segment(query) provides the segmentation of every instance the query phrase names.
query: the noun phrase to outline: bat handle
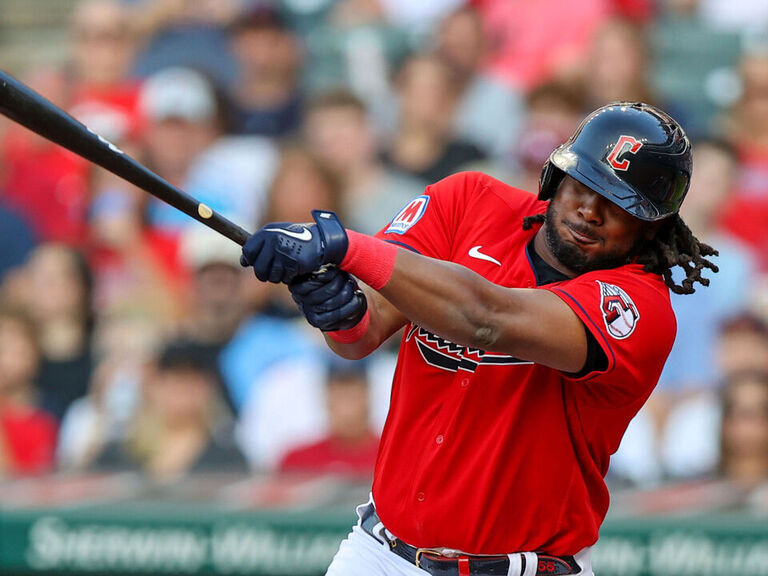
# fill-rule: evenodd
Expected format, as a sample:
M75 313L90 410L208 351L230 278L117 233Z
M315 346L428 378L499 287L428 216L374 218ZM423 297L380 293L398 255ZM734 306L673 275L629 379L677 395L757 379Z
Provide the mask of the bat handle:
M202 202L197 205L197 215L189 214L195 219L215 230L239 245L244 246L251 234L246 230L223 217L214 211L208 206Z

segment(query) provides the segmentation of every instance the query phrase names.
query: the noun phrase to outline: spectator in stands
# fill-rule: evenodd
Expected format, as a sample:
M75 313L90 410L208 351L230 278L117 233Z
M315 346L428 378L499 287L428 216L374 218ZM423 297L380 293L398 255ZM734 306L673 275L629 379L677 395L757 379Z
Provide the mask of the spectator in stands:
M240 325L232 340L222 350L220 358L223 376L238 415L252 392L255 381L272 363L289 358L298 359L313 351L319 343L317 333L304 322L287 289L282 285L250 282L246 284L251 292L246 297L251 303L250 313ZM265 221L312 221L311 209L339 209L339 185L331 173L313 156L300 146L289 145L284 148L270 191ZM254 350L260 351L256 356Z
M695 236L717 248L720 254L713 260L721 269L710 286L697 289L690 301L672 293L671 300L678 323L677 337L654 394L643 409L658 432L660 457L666 474L675 477L693 477L712 464L713 452L701 443L707 432L692 435L684 430L691 421L711 422L715 396L724 378L735 370L740 370L741 359L729 360L730 352L719 357L718 352L731 347L729 322L747 312L757 280L754 254L746 247L719 229L719 219L732 193L737 161L733 150L726 142L710 140L697 143L694 147L694 170L687 204L680 212ZM697 453L697 446L702 446L703 453ZM672 276L677 277L681 271L674 271ZM768 354L768 347L761 353Z
M642 25L630 19L621 17L612 17L603 21L597 29L591 43L580 80L585 97L583 105L586 112L614 101L639 101L659 105L649 83L649 74L648 43ZM617 66L617 55L620 55L621 64Z
M182 329L184 335L200 344L209 345L217 349L230 340L244 316L247 306L244 296L243 271L239 265L240 249L238 245L214 231L203 227L194 227L184 232L181 245L182 257L186 265L193 275L192 284L192 301Z
M365 233L375 234L410 200L423 192L423 184L420 180L407 175L396 169L384 165L378 157L375 129L363 102L349 91L341 89L319 94L308 102L303 131L309 148L342 185L340 203L351 228Z
M165 483L176 481L191 473L242 472L247 469L244 458L234 444L227 412L217 393L219 375L214 357L205 349L189 342L175 341L166 346L146 375L141 402L134 419L128 436L124 442L107 444L90 467L97 470L138 470L155 482Z
M739 379L741 374L768 374L768 324L765 319L747 310L740 315L729 318L720 326L717 348L714 353L717 368L723 379L714 392L708 395L700 395L674 411L668 418L662 453L666 468L674 477L687 476L714 468L721 448L716 432L720 429L722 394L729 394L722 389L733 379Z
M450 66L458 85L458 102L453 119L455 136L473 144L495 159L502 159L509 154L521 131L525 105L521 92L513 89L499 79L484 72L481 67L488 53L489 42L484 32L482 19L477 9L469 4L458 8L443 19L436 33L436 52Z
M669 111L681 122L689 137L695 140L716 136L723 137L722 131L718 124L718 117L733 104L738 95L739 89L735 73L742 50L742 41L738 33L715 28L701 16L701 0L666 0L661 3L659 16L648 26L652 60L652 82Z
M47 472L52 469L57 424L50 415L36 407L37 397L35 378L39 368L40 356L34 323L26 313L8 308L0 308L0 478Z
M741 63L742 96L733 108L727 126L730 138L735 144L739 159L739 169L735 192L723 216L724 224L729 232L749 244L759 258L761 272L768 271L768 223L768 49L764 47L754 51L745 53Z
M317 347L306 348L299 354L297 350L276 359L253 375L254 379L241 407L235 431L235 436L252 469L267 472L276 472L283 455L296 446L314 442L323 437L327 430L327 413L322 408L325 402L323 382L328 360L323 350Z
M726 451L726 447L718 437L718 432L721 428L722 410L730 393L727 389L731 381L739 381L743 374L762 375L768 374L768 324L765 319L749 311L728 319L720 326L719 338L715 354L716 362L723 379L714 393L699 396L673 412L668 418L662 454L666 468L672 477L691 476L714 469L721 451Z
M747 314L757 281L754 253L743 244L722 230L719 219L731 201L737 166L734 149L722 140L699 141L694 147L694 170L688 200L682 210L683 217L697 237L717 248L721 254L714 260L721 270L710 286L699 288L689 300L672 294L671 299L678 322L678 334L656 390L628 429L621 446L612 460L612 473L632 478L637 483L655 482L665 477L686 478L699 476L713 469L718 454L715 436L718 424L718 387L732 373L743 369L768 370L768 340L759 320ZM673 271L675 277L681 272Z
M409 32L389 19L380 0L340 0L332 3L322 23L315 24L310 32L304 35L306 50L306 64L303 70L303 82L311 93L323 92L345 86L364 102L377 129L388 135L391 131L395 114L395 100L390 80L395 70L414 48L415 40Z
M234 107L234 128L237 133L260 135L276 138L286 136L299 128L304 97L300 85L300 76L302 61L302 51L298 37L290 30L277 9L265 4L255 4L241 12L230 26L229 31L232 50L238 64L238 73L236 81L230 89Z
M678 335L661 377L657 392L665 392L657 397L666 410L672 407L672 396L700 391L716 387L723 376L719 369L715 355L718 328L728 319L744 312L756 284L756 259L749 248L721 230L719 220L729 203L732 195L737 166L735 153L732 147L724 141L709 140L694 144L693 156L695 169L692 178L689 197L680 212L695 236L718 249L719 255L713 260L720 269L716 279L709 287L699 289L688 300L672 293L671 298L678 324ZM681 271L674 271L673 275L678 276Z
M70 24L70 64L63 74L71 99L69 111L93 130L111 140L129 140L136 137L139 129L138 102L139 81L131 76L130 71L135 56L136 44L136 33L129 8L119 0L83 0L76 5Z
M219 138L196 159L188 176L187 185L188 192L197 198L208 198L218 207L217 212L248 229L255 229L263 217L269 190L280 156L279 148L273 139L259 136L237 135L226 135Z
M17 210L10 207L0 194L0 230L2 230L3 239L0 243L0 285L2 285L6 273L18 268L23 265L37 242L35 235L27 221L19 214Z
M264 471L276 471L285 455L298 446L309 446L320 442L323 447L316 449L330 448L321 442L331 435L331 414L327 408L329 399L327 391L328 374L335 371L360 373L364 370L368 393L365 401L357 394L352 406L340 407L346 418L354 414L355 427L361 435L363 405L367 413L368 420L365 427L373 436L378 436L383 428L388 410L396 353L380 350L366 359L365 363L350 363L328 355L327 350L315 348L303 354L274 362L259 374L239 417L235 437L253 468ZM363 443L348 457L364 461L373 441Z
M547 81L571 79L580 72L595 30L609 13L610 3L606 0L584 0L577 2L566 0L541 0L534 2L523 0L483 0L476 2L483 16L487 36L492 39L491 52L485 64L489 73L500 78L512 87L526 92L537 85Z
M90 181L89 235L87 245L87 254L94 278L94 300L101 316L123 313L127 310L154 319L158 330L166 330L177 323L185 309L185 275L177 256L177 246L173 238L147 225L144 214L150 195L101 168L92 167Z
M369 398L367 366L365 362L332 359L329 364L325 378L325 407L327 414L327 435L314 442L294 447L283 456L278 467L281 472L327 473L349 476L368 476L372 475L378 448L379 437L372 431L369 413Z
M579 124L583 117L582 93L567 84L545 83L531 90L526 97L526 107L527 111L524 121L524 126L509 157L505 158L502 165L505 170L512 173L507 179L512 185L533 193L538 192L538 184L542 168L552 151L569 137Z
M724 384L722 402L721 451L719 471L722 476L739 484L746 488L753 488L768 481L768 371L744 371L731 374Z
M303 144L291 143L283 146L279 166L273 180L269 193L269 202L264 215L264 222L285 221L289 218L299 221L312 221L312 209L327 209L341 211L339 206L341 191L339 182L334 174Z
M42 241L62 242L74 245L82 244L87 233L86 222L87 203L85 193L87 186L85 176L85 163L72 155L65 153L63 149L26 131L19 126L13 124L4 135L1 154L3 160L2 189L8 205L31 226L33 234ZM50 92L33 80L30 85L50 97ZM45 166L46 170L39 170L40 166Z
M146 124L142 143L145 163L159 175L174 185L192 193L187 185L190 174L195 164L206 150L211 147L223 131L223 113L213 86L203 74L188 68L168 68L158 72L147 79L142 88L140 104ZM149 225L174 236L184 227L194 223L189 217L159 200L151 199L148 209ZM226 198L210 196L197 198L219 212L226 207Z
M670 408L655 406L655 409L641 410L631 423L619 449L611 461L611 477L639 485L650 485L667 478L682 479L712 475L717 467L720 451L719 431L721 426L722 383L741 373L768 373L768 325L759 317L750 312L745 312L740 315L728 318L719 326L714 350L709 351L714 360L714 368L723 378L715 386L702 387L694 393L688 392L680 400L664 392L654 402L659 404L668 403Z
M768 371L768 323L763 317L749 311L729 319L720 328L720 335L716 357L723 376L727 378L730 374L744 370L763 371Z
M232 340L221 353L222 372L238 413L237 440L253 469L275 470L288 447L319 440L327 428L327 414L317 408L324 403L322 375L327 368L317 331L311 330L298 314L296 306L284 286L250 282L248 286L259 291L252 315L243 322ZM340 213L338 181L328 169L303 147L286 146L270 194L270 203L265 216L266 221L310 221L312 208L332 209ZM389 394L393 364L383 352L374 364L375 381L374 385L375 413L371 416L376 426L383 426ZM331 152L328 156L330 166L337 157Z
M222 87L233 81L237 73L237 65L229 50L226 28L238 12L241 3L237 0L154 0L145 2L132 2L135 24L144 43L134 67L134 72L141 77L150 76L168 67L189 67L200 70L215 81L217 86Z
M240 250L238 245L213 231L202 227L193 227L183 233L181 244L183 261L192 273L190 301L187 314L180 327L180 333L187 339L206 349L217 359L249 316L250 308L249 296L243 281L246 273L239 264ZM222 388L221 394L233 412L237 409L228 387L221 379Z
M134 40L128 14L123 4L117 0L84 0L76 5L70 23L65 65L57 70L37 70L28 81L36 89L107 139L118 140L136 136L139 127L137 107L138 83L127 76L133 53ZM3 140L3 192L10 203L18 208L42 240L81 245L87 237L86 219L88 206L87 187L88 165L86 161L16 125L11 125Z
M62 245L42 244L32 253L26 270L27 282L24 293L24 305L36 324L42 356L42 360L38 376L39 396L39 405L59 421L72 401L86 394L92 371L92 335L94 320L92 294L92 275L85 258L78 252Z
M155 356L160 346L162 333L155 318L129 308L111 311L107 316L101 315L94 335L95 353L97 360L87 395L74 401L67 410L59 428L56 456L58 467L63 470L81 470L87 467L108 443L119 443L127 436L132 418L140 399L141 385L145 367Z
M459 86L449 66L436 55L417 54L408 59L397 74L396 85L399 97L399 116L396 133L383 156L385 163L423 180L425 184L437 181L472 164L483 161L487 158L475 145L456 139L452 132L452 120L457 102Z
M245 226L254 226L262 215L268 187L278 159L278 151L266 138L234 136L225 133L226 118L229 114L226 99L202 73L189 68L178 67L161 70L147 79L143 86L140 104L146 119L146 129L142 144L145 163L166 180L181 188L222 215ZM148 211L148 222L156 234L163 234L176 241L180 232L190 226L198 226L192 219L177 210L155 199L150 199Z

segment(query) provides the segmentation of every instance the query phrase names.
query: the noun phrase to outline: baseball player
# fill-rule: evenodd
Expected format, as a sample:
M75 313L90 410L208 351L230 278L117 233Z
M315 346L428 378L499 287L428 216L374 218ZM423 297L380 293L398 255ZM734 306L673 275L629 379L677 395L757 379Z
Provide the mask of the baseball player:
M357 508L359 520L327 570L331 576L374 575L591 575L590 554L610 502L603 476L627 426L653 390L674 340L676 327L668 292L692 293L694 281L707 286L702 269L718 270L706 257L717 253L696 239L678 215L691 175L691 146L681 127L664 112L643 103L614 103L589 114L571 138L553 152L543 168L538 197L480 173L458 173L432 185L400 211L375 238L344 229L333 212L314 211L315 224L268 223L245 243L242 260L263 281L286 282L308 321L324 331L330 349L347 358L363 358L404 325L388 418L381 439L370 502ZM687 277L678 286L669 273L673 266L683 267Z

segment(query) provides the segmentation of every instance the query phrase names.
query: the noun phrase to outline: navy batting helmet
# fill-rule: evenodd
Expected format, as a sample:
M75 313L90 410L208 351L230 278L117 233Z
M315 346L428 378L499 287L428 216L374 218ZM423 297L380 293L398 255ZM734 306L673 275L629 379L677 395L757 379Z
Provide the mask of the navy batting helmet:
M691 144L680 125L663 111L645 103L617 102L600 108L589 115L566 142L553 151L543 168L540 182L539 199L552 199L563 176L567 174L609 200L637 218L648 221L656 221L677 213L688 190L692 169Z

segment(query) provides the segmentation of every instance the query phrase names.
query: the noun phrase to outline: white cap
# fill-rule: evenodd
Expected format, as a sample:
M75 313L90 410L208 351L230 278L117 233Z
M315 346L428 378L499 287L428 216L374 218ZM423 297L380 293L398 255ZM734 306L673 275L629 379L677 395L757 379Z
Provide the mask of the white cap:
M221 264L239 268L239 261L241 253L241 249L235 242L208 228L201 225L188 227L182 234L180 242L180 253L182 260L190 270L199 270L209 265Z
M140 108L145 117L155 121L171 118L178 118L193 122L207 121L215 116L217 106L213 88L209 80L200 73L190 68L178 67L169 67L153 74L144 82L140 97Z

